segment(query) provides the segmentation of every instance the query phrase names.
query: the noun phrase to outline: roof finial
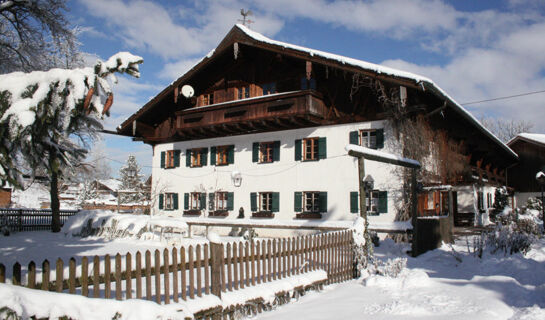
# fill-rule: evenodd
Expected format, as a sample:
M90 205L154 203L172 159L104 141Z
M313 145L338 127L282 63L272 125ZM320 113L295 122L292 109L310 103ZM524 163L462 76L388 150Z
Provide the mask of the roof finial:
M238 21L243 23L242 24L245 26L250 27L250 24L255 22L247 18L247 16L253 15L253 12L250 10L245 11L244 9L241 9L240 13L243 17L243 19L239 19Z

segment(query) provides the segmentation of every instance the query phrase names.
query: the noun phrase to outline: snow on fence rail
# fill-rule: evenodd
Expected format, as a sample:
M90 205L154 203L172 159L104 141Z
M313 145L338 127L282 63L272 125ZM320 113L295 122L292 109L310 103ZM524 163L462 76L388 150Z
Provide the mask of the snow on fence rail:
M147 250L144 254L138 251L134 256L129 253L123 256L118 253L113 257L106 255L102 257L96 256L92 258L83 257L78 266L75 258L68 259L68 278L65 271L65 261L59 258L53 267L48 260L43 261L41 268L32 261L24 271L18 262L12 266L12 284L37 289L83 295L87 297L124 299L139 298L167 304L173 301L196 299L213 294L217 296L228 295L234 291L269 283L284 279L289 280L306 275L310 276L320 270L327 272L327 278L319 282L332 283L340 282L354 278L354 263L352 231L348 230L322 234L289 238L261 240L217 244L215 243L177 248L151 251ZM6 283L6 267L0 263L0 283Z
M51 229L51 223L52 217L50 209L24 209L4 208L0 208L0 227L6 226L11 231L26 231L49 230ZM60 210L60 215L61 227L65 223L68 218L79 212L78 210Z

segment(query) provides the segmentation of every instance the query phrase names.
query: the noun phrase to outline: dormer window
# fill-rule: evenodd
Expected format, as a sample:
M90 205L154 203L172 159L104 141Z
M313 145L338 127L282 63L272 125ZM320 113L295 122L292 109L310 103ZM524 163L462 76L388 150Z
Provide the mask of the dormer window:
M238 93L238 97L239 101L241 99L249 98L250 96L250 86L245 86L243 87L237 88Z

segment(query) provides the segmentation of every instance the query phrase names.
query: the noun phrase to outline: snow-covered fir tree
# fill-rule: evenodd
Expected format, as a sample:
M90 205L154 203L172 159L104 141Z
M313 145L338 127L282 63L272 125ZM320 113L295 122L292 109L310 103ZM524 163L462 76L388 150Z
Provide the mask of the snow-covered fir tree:
M130 154L125 165L121 167L119 172L121 184L121 189L119 195L119 203L131 203L145 201L146 195L143 184L143 177L145 176L140 173L141 169L136 160L135 156L131 155Z

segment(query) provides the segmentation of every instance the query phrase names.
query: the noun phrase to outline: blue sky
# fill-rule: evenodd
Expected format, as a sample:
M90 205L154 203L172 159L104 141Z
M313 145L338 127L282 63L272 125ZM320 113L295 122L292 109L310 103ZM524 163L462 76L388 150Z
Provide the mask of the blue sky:
M283 0L193 0L187 1L69 0L69 18L80 30L81 48L90 64L98 58L106 59L118 51L129 51L144 58L140 79L121 78L114 90L114 103L111 117L105 120L105 128L113 129L160 91L190 68L199 59L216 46L240 17L240 8L253 10L251 28L274 39L402 69L429 77L461 103L541 90L545 90L545 0L450 1L399 0L365 1ZM466 106L478 118L485 116L534 122L533 132L545 133L545 93ZM112 173L116 175L122 162L131 154L135 154L145 173L150 174L152 150L150 146L124 138L106 135L104 139L104 152L111 161Z

